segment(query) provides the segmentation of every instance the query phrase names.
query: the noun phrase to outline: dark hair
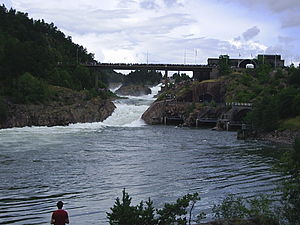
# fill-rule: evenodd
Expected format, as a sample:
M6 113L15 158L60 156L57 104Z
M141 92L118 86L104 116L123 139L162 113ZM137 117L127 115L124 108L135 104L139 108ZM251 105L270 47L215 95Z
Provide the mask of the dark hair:
M63 202L62 201L58 201L57 204L58 209L62 209L63 206Z

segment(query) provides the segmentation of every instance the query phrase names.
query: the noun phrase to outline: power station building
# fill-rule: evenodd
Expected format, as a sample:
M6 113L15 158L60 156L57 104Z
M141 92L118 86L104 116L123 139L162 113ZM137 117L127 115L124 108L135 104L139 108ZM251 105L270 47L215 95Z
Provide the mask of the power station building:
M243 58L245 59L232 59L227 55L222 55L218 58L208 58L208 66L213 66L211 67L219 66L221 60L223 61L229 66L233 68L246 68L248 64L252 64L255 69L259 64L268 64L276 68L280 68L284 67L284 60L281 59L281 55L267 55L263 54L265 55L258 55L257 58L251 59Z

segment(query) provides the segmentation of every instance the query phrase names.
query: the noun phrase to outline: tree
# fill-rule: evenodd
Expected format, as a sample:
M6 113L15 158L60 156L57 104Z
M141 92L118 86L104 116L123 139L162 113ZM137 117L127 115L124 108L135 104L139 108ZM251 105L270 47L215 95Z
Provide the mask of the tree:
M280 189L283 193L281 201L282 201L282 206L281 210L283 218L288 221L290 225L300 225L300 213L299 215L300 207L300 138L296 138L293 147L290 151L286 153L282 159L280 164L278 166L285 176L285 179L284 179Z
M197 193L193 194L187 194L181 198L177 199L176 203L170 204L166 203L162 209L154 209L153 204L150 198L146 202L146 206L142 200L139 205L135 206L131 206L131 199L123 188L123 196L121 201L119 198L117 198L114 205L111 209L111 213L107 213L107 217L109 220L110 225L171 225L175 224L182 225L191 224L191 213L197 200L201 200L200 199ZM205 213L201 213L199 218L203 218ZM190 205L190 212L187 210Z
M287 118L295 116L300 113L298 112L300 111L295 111L295 107L294 104L297 104L297 100L293 100L297 97L296 96L300 94L300 90L295 88L289 87L280 91L277 97L278 101L278 110L280 118Z
M131 202L132 198L129 197L128 192L127 194L124 188L122 194L123 194L121 202L119 198L117 198L114 205L111 209L112 213L107 213L107 217L109 220L110 225L137 225L138 220L139 216L138 211L136 206L131 206Z
M4 102L1 96L0 97L0 122L6 121L5 120L7 116L7 112L8 114L6 104Z
M290 68L288 81L290 85L294 86L299 88L300 86L300 69L298 68L297 68L293 67L295 68Z
M222 76L230 74L231 71L229 63L229 56L227 55L220 55L219 58L219 63L218 68L219 66L219 71Z
M46 83L34 77L29 73L24 73L18 80L18 95L17 97L20 102L25 103L35 103L44 102L49 96L49 91L48 87Z

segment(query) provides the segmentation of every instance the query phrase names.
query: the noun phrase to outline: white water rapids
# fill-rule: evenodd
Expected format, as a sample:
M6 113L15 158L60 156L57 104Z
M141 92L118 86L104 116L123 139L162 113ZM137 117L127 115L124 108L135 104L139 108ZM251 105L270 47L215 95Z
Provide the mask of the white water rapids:
M142 114L146 111L150 104L155 100L154 98L157 94L160 89L161 85L162 84L160 84L156 86L151 88L151 94L137 97L129 96L121 96L129 98L127 99L116 100L115 102L116 108L112 115L102 122L101 125L108 126L134 127L139 127L145 125L144 121L141 118Z

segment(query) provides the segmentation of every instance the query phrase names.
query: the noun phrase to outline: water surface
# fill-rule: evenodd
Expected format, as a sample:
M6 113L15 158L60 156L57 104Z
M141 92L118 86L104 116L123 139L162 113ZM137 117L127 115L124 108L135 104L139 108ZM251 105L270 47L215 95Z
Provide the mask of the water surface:
M214 203L218 203L229 193L236 193L248 197L263 193L273 194L276 182L281 177L270 169L275 160L274 156L279 150L273 146L269 146L259 142L246 142L236 139L235 132L221 132L204 129L179 128L171 126L147 126L139 119L152 100L148 97L116 101L117 108L114 114L103 123L75 124L65 127L45 127L17 128L0 130L0 224L47 224L58 200L65 202L65 209L69 211L71 224L75 225L84 224L108 224L106 214L113 205L116 197L120 196L124 187L133 198L134 204L151 197L156 207L161 207L166 202L171 202L188 193L199 192L202 199L196 205L195 214L201 210L209 212Z

